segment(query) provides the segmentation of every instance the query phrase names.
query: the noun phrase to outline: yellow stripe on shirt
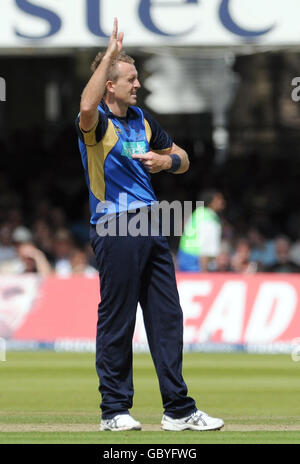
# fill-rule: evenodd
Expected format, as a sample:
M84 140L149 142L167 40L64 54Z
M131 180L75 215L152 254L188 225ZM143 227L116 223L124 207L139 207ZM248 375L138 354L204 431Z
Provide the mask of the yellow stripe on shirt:
M87 153L90 188L94 196L101 201L105 201L105 187L106 189L105 180L104 167L105 161L109 153L118 141L118 137L115 132L113 123L108 119L108 126L105 134L102 140L94 145L93 141L96 141L95 132L92 134L90 130L88 139L85 138ZM86 144L86 139L90 143ZM95 131L97 124L94 129Z

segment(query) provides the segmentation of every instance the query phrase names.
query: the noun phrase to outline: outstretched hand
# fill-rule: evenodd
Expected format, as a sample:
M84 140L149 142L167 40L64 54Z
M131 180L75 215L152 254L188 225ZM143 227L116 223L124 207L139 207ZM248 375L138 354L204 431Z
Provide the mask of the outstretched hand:
M123 42L124 34L123 32L118 33L118 19L114 17L114 22L113 31L111 35L107 50L107 52L106 52L112 59L116 57L122 50L123 46Z

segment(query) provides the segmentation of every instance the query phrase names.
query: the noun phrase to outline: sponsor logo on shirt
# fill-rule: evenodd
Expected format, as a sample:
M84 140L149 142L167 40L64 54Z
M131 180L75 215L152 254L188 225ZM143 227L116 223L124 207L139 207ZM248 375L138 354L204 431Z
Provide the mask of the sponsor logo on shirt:
M132 155L135 154L142 154L146 153L146 145L145 141L135 141L133 142L123 142L123 147L121 155L131 159Z

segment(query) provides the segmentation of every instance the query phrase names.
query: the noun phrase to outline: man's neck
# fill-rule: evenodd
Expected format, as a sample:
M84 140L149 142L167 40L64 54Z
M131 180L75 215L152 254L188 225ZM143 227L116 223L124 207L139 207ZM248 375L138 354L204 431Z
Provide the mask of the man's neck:
M123 105L118 102L114 101L109 101L108 99L104 99L106 104L111 112L115 115L119 117L126 117L127 113L128 107L127 105Z

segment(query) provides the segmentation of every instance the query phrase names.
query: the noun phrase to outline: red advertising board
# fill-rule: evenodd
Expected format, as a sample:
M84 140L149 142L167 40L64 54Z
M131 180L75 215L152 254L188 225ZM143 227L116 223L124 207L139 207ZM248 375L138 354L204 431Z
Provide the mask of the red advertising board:
M201 274L183 273L177 274L178 288L184 316L184 345L198 345L210 343L219 344L263 345L283 343L288 345L300 336L300 275L262 274L247 276L236 274ZM54 277L41 280L35 276L0 277L0 337L15 341L35 341L49 343L53 342L89 340L93 343L95 339L97 318L97 306L99 298L99 278L74 277L65 279ZM142 319L142 313L139 307L134 338L134 343L141 346L147 342Z

